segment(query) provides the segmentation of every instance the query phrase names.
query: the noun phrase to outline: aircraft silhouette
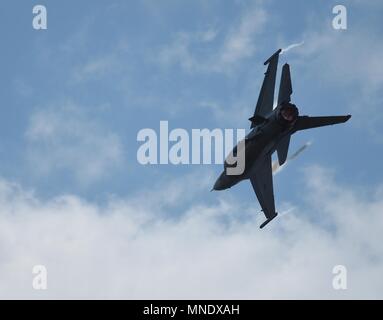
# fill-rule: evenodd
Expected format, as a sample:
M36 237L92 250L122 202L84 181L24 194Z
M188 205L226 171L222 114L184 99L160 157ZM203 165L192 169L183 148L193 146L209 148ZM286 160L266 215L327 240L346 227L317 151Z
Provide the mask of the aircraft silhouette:
M278 49L263 65L268 65L255 110L254 115L250 118L251 124L251 130L246 136L242 144L244 152L244 171L240 174L228 174L228 169L236 166L231 161L227 161L229 157L238 156L240 143L234 149L225 161L224 170L215 183L212 190L223 190L231 187L243 180L249 179L252 185L262 209L266 217L266 221L260 225L261 229L277 216L274 197L272 170L272 154L277 151L279 166L283 165L287 158L291 135L302 130L341 123L348 121L352 115L336 116L322 116L318 117L300 116L298 109L291 101L292 88L290 72L290 68L287 63L283 66L280 83L277 105L273 110L276 75L279 55L282 50Z

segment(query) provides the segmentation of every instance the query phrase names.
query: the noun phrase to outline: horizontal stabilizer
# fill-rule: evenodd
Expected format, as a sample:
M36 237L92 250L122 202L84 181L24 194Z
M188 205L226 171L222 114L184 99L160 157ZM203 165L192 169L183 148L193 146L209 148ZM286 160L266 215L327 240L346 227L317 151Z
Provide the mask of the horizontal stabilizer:
M300 116L298 117L294 130L297 131L302 130L319 127L337 124L346 122L347 121L351 118L351 115L347 115L343 116L324 116L320 117Z

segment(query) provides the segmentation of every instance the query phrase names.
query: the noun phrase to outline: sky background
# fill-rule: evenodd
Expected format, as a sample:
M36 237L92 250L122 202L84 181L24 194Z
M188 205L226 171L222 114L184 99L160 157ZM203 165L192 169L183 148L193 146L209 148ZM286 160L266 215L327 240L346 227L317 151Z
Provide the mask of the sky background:
M383 191L381 163L383 136L381 107L383 83L382 2L350 0L341 2L348 10L348 30L334 30L332 9L339 1L170 1L16 1L2 0L0 4L1 73L0 144L0 298L49 298L383 298L383 249L381 233L383 226ZM140 129L153 127L158 133L160 120L168 120L170 129L217 128L250 128L248 119L253 113L265 69L263 62L278 49L301 43L280 56L280 64L290 62L294 92L292 98L302 114L317 115L353 114L348 124L297 133L291 141L290 154L309 140L313 144L274 178L277 211L283 214L261 231L259 227L264 219L250 183L244 182L225 192L209 192L223 165L142 165L137 162L137 134ZM48 270L48 291L32 290L32 266L44 264ZM48 11L48 29L40 32L32 28L32 7L43 3ZM332 268L340 263L348 269L348 290L337 291L332 288Z

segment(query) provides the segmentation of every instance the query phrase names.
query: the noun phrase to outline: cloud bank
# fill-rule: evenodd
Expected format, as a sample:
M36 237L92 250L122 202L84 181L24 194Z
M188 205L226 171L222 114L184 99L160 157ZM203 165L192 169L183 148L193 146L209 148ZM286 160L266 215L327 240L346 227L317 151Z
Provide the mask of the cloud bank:
M99 205L71 195L65 195L46 200L39 199L33 193L2 179L0 185L0 298L159 298L163 299L204 298L218 299L297 298L383 298L383 280L381 276L383 265L383 247L380 238L383 222L382 188L377 188L371 196L346 186L338 185L330 172L319 167L311 167L306 172L307 185L304 193L307 198L307 206L290 209L265 230L259 231L259 224L263 220L254 201L240 203L228 195L212 193L216 201L212 203L195 200L189 205L183 207L190 185L179 181L177 199L162 205L155 196L164 190L153 190L154 203L148 196L145 202L136 202L137 197L124 199L112 198L106 205ZM32 266L44 264L48 270L48 289L44 291L32 290ZM333 267L340 264L346 266L348 273L348 289L343 291L332 289ZM172 203L180 211L178 215L169 217L166 213Z

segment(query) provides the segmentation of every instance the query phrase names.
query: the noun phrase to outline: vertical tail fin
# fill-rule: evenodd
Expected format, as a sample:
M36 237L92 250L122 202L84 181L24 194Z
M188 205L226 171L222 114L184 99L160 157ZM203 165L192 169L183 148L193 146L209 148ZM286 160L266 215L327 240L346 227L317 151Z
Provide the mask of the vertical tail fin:
M282 71L280 85L279 89L278 100L278 105L282 103L283 102L290 102L291 98L290 97L293 92L292 87L290 71L290 67L287 63L283 65Z

